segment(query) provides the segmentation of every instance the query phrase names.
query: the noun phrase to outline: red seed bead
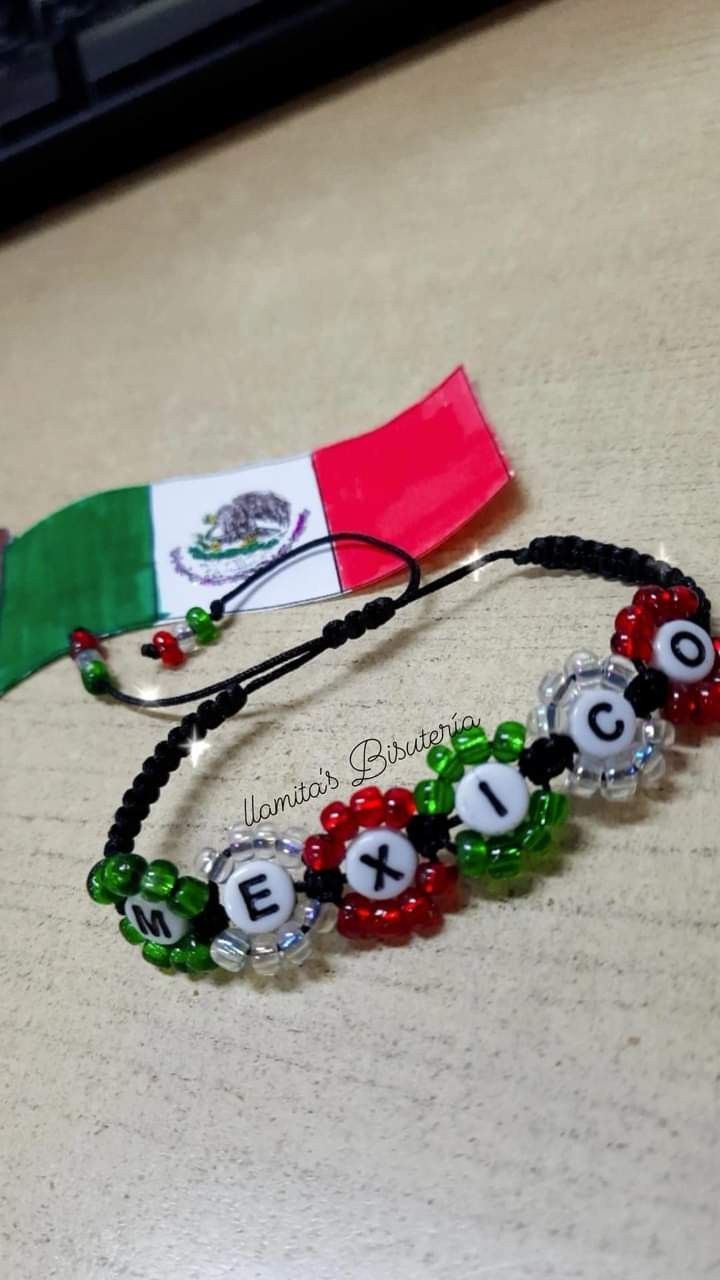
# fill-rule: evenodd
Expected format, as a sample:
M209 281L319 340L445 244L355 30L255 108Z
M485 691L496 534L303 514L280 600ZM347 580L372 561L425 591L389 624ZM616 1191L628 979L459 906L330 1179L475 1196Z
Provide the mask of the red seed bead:
M653 652L652 642L649 636L639 633L631 633L616 631L611 638L611 647L614 652L635 661L649 662L652 658Z
M351 940L363 939L370 936L373 907L371 903L361 895L354 893L349 893L343 900L339 909L336 925L337 930L340 935Z
M357 833L358 825L355 817L347 805L339 801L334 801L323 809L320 815L320 821L325 830L341 840L351 839Z
M310 835L305 841L303 853L303 861L312 871L322 871L337 868L343 860L345 853L344 843L334 835L323 833Z
M664 717L672 723L678 725L688 724L693 718L696 706L695 690L690 686L678 684L671 686L663 711Z
M633 597L633 606L639 609L646 609L652 614L658 624L673 616L672 611L674 606L672 590L655 586L638 588Z
M387 826L396 829L404 828L416 811L416 806L413 794L410 790L400 787L387 789L384 796L384 821Z
M412 922L412 928L420 933L428 935L437 931L442 926L442 912L437 902L432 898L416 890L408 889L402 897L403 909Z
M615 619L615 631L625 634L651 637L654 632L656 625L655 617L647 610L630 606L620 610Z
M378 787L372 786L361 789L352 796L350 803L350 809L357 823L363 827L376 827L382 823L384 816L384 805L382 793Z
M715 663L712 674L716 675L720 674L720 637L712 637L711 641L716 654Z
M699 608L700 602L698 595L692 588L682 585L671 588L671 592L673 607L672 617L689 617L695 614Z
M70 633L69 642L70 653L73 657L83 650L96 650L103 653L104 651L97 637L91 632L85 628L80 627L75 629Z
M375 907L373 913L371 929L372 936L380 940L390 940L407 939L410 935L413 926L412 921L404 911L400 899L390 899Z
M181 649L175 637L170 631L160 630L153 634L152 642L158 653L163 664L170 667L177 667L185 663L185 655Z
M714 681L704 681L694 686L695 704L692 715L693 722L704 725L717 723L720 718L720 682Z
M423 864L417 872L415 883L419 890L434 899L443 912L456 910L459 904L459 875L457 867L440 862Z

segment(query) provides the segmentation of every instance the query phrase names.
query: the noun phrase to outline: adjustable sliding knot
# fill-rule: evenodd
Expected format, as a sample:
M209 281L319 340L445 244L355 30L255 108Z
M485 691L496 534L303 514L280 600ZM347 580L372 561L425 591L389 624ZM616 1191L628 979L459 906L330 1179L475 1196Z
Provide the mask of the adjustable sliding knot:
M342 619L332 619L322 628L322 635L329 648L339 648L349 640L362 637L367 630L375 630L393 617L396 609L395 603L390 597L378 597L367 602L358 610L352 610Z

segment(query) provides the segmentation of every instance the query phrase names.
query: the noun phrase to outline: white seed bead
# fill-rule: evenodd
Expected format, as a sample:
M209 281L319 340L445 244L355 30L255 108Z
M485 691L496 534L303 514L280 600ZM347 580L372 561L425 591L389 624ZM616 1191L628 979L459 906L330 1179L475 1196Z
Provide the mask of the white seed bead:
M660 626L655 634L653 645L653 665L667 675L670 680L686 683L695 683L705 678L714 668L716 653L709 634L695 623L680 618Z
M281 866L290 867L297 867L303 851L305 842L305 834L298 829L292 828L278 836L276 844L278 862Z
M547 735L550 731L548 708L543 704L533 708L528 717L527 726L528 734L530 738Z
M223 853L219 853L211 848L204 848L196 860L196 869L202 875L216 883L220 883L228 877L232 869L231 860Z
M229 972L240 972L245 966L250 949L250 944L246 936L239 929L227 928L210 943L210 956L218 966Z
M302 923L319 934L330 933L334 928L337 920L338 908L334 903L322 903L317 900L309 900L304 909Z
M599 772L584 764L578 764L572 773L568 773L567 789L574 794L586 798L593 796L597 791L600 785L601 776Z
M275 851L277 846L278 838L278 833L272 828L262 828L253 833L253 846L255 850L261 850L265 851L270 850Z
M262 976L271 976L277 973L280 966L281 958L274 943L255 943L250 954L251 963L255 972Z
M184 620L173 625L171 632L175 638L181 650L185 653L191 652L196 646L197 641L194 633L189 625Z
M467 772L456 786L455 799L458 814L464 823L484 835L492 836L507 833L516 827L527 815L529 804L529 791L525 780L516 767L497 762L482 764Z
M646 756L642 769L641 775L643 783L649 787L653 787L659 784L665 774L667 766L667 761L661 750L650 748L650 754Z
M667 721L659 719L646 721L643 726L643 732L644 738L647 743L660 744L664 747L669 747L673 745L676 737L676 733L674 725Z

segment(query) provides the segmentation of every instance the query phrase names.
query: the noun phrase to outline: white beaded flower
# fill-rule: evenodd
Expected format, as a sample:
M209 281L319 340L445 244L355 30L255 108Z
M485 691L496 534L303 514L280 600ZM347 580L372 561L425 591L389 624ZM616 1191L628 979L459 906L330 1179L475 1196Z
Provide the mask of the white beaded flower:
M637 672L633 664L623 657L612 655L602 660L589 652L571 654L561 671L549 673L540 684L538 692L539 702L530 715L529 729L533 737L553 733L570 735L577 748L573 768L565 773L560 781L569 791L588 798L599 791L609 799L624 800L634 796L640 781L651 786L660 782L666 767L664 751L674 740L674 729L655 712L644 718L638 716L624 694Z
M220 968L239 973L249 961L256 973L268 976L276 974L285 962L298 967L308 959L312 951L311 932L326 932L335 925L336 907L306 898L299 901L290 871L296 867L301 878L305 869L301 860L305 836L297 831L278 832L270 828L256 830L235 826L229 829L226 846L219 852L210 848L203 849L198 859L198 870L217 885L221 903L229 919L229 925L213 939L210 948L211 957Z

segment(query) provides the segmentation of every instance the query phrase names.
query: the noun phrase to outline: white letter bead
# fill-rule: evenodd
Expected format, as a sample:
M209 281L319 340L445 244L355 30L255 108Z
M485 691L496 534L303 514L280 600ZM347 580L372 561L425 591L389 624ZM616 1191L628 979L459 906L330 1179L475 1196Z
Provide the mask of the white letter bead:
M418 862L417 853L408 839L397 831L382 827L365 830L346 847L345 872L350 887L369 899L381 900L391 898L401 893L413 882Z
M179 941L189 930L190 922L169 909L164 902L152 902L140 894L136 894L125 899L124 912L131 925L149 941L156 941L162 944L171 945Z
M242 863L220 887L222 905L231 921L249 935L263 934L273 930L284 924L293 914L296 898L293 881L285 870L273 862L258 859Z
M524 778L515 767L497 762L491 762L478 766L465 774L456 786L455 795L456 809L463 822L484 835L498 835L506 833L515 828L526 816L529 805L529 792Z
M667 675L669 679L686 683L695 683L705 678L713 669L716 656L710 636L698 624L685 620L679 619L662 624L656 632L653 644L653 665Z
M634 740L637 722L632 706L622 694L613 690L590 688L580 693L573 703L569 718L569 732L582 754L598 759L604 759L615 756L628 748Z

